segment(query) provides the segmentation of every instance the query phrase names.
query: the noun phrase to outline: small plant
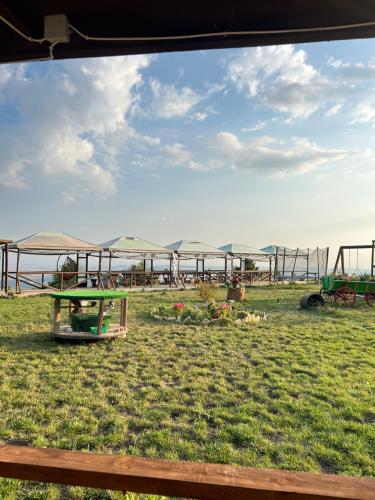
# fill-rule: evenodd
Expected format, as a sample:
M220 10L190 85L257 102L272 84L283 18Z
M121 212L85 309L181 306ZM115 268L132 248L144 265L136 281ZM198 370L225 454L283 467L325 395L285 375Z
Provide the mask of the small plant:
M206 303L208 303L214 301L217 295L217 291L216 287L209 283L202 281L198 283L197 288L197 292L199 297Z
M226 302L217 305L214 300L203 305L187 305L183 303L176 303L170 306L160 304L158 307L154 307L150 312L151 319L162 321L172 322L190 325L214 325L219 326L240 325L244 323L259 323L266 319L266 314L255 311L243 310L237 310L237 304L230 304Z

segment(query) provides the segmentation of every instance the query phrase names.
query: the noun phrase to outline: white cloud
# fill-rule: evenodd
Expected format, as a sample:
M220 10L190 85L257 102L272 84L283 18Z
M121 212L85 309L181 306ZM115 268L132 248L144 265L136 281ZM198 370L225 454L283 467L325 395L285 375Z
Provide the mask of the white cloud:
M257 122L253 127L243 128L242 129L243 132L252 132L264 129L267 124L265 121L257 121Z
M325 114L326 117L330 117L336 115L341 110L343 105L341 104L337 104L329 108Z
M201 112L197 112L193 114L191 118L196 121L202 121L206 119L208 115L206 114L208 113Z
M234 83L238 90L246 93L251 97L259 96L263 103L274 111L287 113L296 118L306 118L316 111L325 101L327 94L331 94L334 90L335 85L329 80L325 78L311 65L307 63L307 57L305 51L301 49L296 50L291 44L279 46L261 47L245 49L238 55L230 59L227 65L227 78Z
M374 92L364 97L354 108L352 112L352 119L351 124L359 123L367 123L372 122L375 126L375 97Z
M191 157L190 152L185 149L184 145L177 143L172 144L164 146L164 154L168 161L170 165L174 166L181 165L190 161Z
M133 56L79 61L69 61L43 65L43 70L37 67L24 65L0 70L0 80L5 88L7 96L19 115L19 124L0 128L0 186L18 188L27 186L27 178L34 174L46 176L55 182L73 182L76 187L81 186L83 192L87 189L105 197L116 190L116 144L138 136L126 123L126 116L137 101L137 95L134 91L142 81L141 71L149 64L150 58L146 56ZM74 201L70 194L64 194L64 200ZM146 137L142 140L151 142L158 139Z
M256 171L267 174L278 175L301 173L306 173L324 165L329 165L348 158L356 158L368 156L369 151L349 151L341 149L323 147L305 138L293 138L287 143L281 142L272 137L267 136L247 141L240 141L234 134L227 132L220 132L211 142L211 146L214 152L224 158L231 168L246 171Z
M187 115L204 97L188 86L184 86L180 88L177 87L173 84L164 84L156 79L150 79L150 87L153 98L151 104L151 113L160 118L166 118L181 117Z
M367 80L371 80L375 79L375 60L370 60L367 64L360 62L355 63L345 62L340 59L335 59L331 56L328 60L328 66L334 68L337 75L340 75L347 82L362 82Z

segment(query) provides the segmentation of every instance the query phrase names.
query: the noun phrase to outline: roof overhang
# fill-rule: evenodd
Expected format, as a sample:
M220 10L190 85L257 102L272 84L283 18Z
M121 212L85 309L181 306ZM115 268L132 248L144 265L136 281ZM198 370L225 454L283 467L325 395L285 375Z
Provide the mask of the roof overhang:
M49 57L49 42L33 42L26 38L40 39L44 38L44 15L65 14L70 24L83 35L106 39L115 37L123 39L118 41L88 40L76 32L71 32L69 42L56 44L53 51L55 59L74 58L225 48L375 37L375 3L371 0L276 0L258 1L238 0L231 2L220 0L214 2L207 0L166 0L159 2L148 0L138 0L134 2L119 0L58 0L51 2L47 0L25 0L17 2L0 0L0 15L16 28L17 32L0 20L0 62L12 62L34 59L44 59Z

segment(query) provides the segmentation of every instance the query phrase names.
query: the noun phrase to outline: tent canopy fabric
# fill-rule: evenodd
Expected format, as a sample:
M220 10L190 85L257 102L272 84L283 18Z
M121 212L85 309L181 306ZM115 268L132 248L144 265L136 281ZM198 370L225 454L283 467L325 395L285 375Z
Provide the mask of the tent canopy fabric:
M142 258L146 259L155 258L155 259L162 258L169 258L173 255L173 251L169 249L153 243L138 237L122 236L119 237L101 244L100 247L104 250L122 257L126 256L126 258Z
M46 232L39 232L14 242L9 245L9 250L19 250L24 253L44 254L55 255L77 253L87 253L100 252L102 249L98 246L74 237L64 233Z
M267 254L275 256L278 255L294 256L298 254L300 256L307 255L307 251L308 250L299 248L295 249L291 249L281 245L280 246L276 245L269 245L269 246L262 248L261 251Z
M375 3L370 0L345 1L341 0L274 0L260 1L238 0L231 2L224 0L211 1L207 0L165 0L161 2L146 0L131 2L120 0L62 0L51 2L44 0L24 0L0 2L0 15L15 27L19 33L0 20L0 62L11 62L29 59L48 59L50 42L44 41L44 15L66 14L70 27L70 42L57 44L53 49L55 59L123 55L133 54L255 46L371 37L375 37ZM112 37L118 40L107 40Z
M235 257L244 258L248 258L253 260L262 261L269 261L269 254L261 250L251 246L244 244L233 243L229 243L218 248L219 249Z
M180 257L185 258L212 258L221 257L223 258L227 255L224 251L212 246L205 243L200 242L192 240L180 240L165 247L177 253Z

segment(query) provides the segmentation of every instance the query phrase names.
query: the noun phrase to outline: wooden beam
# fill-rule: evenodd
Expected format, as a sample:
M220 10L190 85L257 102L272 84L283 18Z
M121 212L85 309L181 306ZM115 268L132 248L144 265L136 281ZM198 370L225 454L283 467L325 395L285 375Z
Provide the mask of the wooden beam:
M375 496L375 479L276 470L258 469L234 466L158 460L123 456L114 456L55 449L41 449L6 445L0 447L0 475L11 478L96 488L190 498L224 500L230 499L243 500L308 500L343 499L372 500Z
M55 335L60 333L61 327L61 299L54 299L54 328L53 332Z
M99 335L102 333L102 329L104 313L104 299L101 299L99 303L99 310L97 328L97 335Z
M127 328L128 308L128 298L124 298L122 299L121 300L120 319L120 326Z

